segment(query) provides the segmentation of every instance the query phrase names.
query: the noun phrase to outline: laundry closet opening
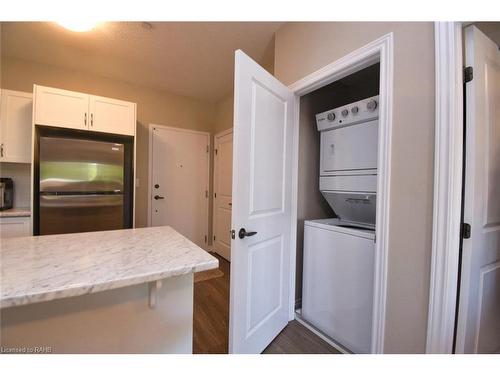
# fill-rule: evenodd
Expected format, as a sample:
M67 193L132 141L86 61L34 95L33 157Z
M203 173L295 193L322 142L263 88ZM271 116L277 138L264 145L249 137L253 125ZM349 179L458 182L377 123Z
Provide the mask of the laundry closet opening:
M298 173L297 201L296 310L299 320L344 352L369 353L372 335L373 280L374 270L378 137L378 99L380 83L380 63L376 63L307 94L300 99Z

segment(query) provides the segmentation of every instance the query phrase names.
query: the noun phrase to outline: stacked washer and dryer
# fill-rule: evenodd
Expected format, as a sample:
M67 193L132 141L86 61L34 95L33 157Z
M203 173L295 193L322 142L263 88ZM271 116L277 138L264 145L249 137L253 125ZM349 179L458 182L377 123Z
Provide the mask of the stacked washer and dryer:
M354 353L369 353L371 345L375 240L378 138L378 95L321 113L316 115L317 128L320 132L320 178L319 185L321 193L336 214L337 218L305 221L304 236L303 288L302 303L302 318L347 350Z

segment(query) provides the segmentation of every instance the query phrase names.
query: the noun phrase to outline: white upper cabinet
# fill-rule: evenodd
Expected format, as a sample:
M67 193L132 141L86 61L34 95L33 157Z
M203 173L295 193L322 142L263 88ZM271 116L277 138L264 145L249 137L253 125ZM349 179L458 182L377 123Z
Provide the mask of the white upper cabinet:
M46 87L35 85L35 112L34 121L36 125L42 125L93 131L117 134L130 135L135 135L136 115L136 104L124 101L76 92Z
M89 116L88 111L89 95L77 92L35 85L34 89L35 101L35 112L34 121L36 125L42 125L75 129L86 130L89 128Z
M1 98L0 103L0 161L4 162L27 163L31 163L31 139L32 133L31 129L32 121L32 109L33 97L31 93L8 90L0 90L0 94Z
M129 135L134 135L136 123L135 118L136 107L135 103L128 102L99 96L89 95L89 102L90 124L89 130L109 133Z

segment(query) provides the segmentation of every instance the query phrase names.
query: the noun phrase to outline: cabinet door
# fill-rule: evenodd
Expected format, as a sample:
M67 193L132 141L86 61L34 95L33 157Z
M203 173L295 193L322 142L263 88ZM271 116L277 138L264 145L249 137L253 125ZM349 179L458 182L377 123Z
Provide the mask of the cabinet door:
M0 90L1 97L0 112L0 141L1 145L0 156L0 161L5 162L30 163L31 159L32 114L33 98L31 93L22 92L7 90Z
M108 133L130 135L135 135L136 119L136 104L129 102L103 97L90 95L89 109L90 115L90 123L89 130Z
M35 104L34 108L35 114L35 124L84 130L88 129L89 120L88 111L88 107L89 95L82 93L41 86L35 85Z
M30 217L6 217L4 218L0 218L0 238L18 237L31 236L30 223Z

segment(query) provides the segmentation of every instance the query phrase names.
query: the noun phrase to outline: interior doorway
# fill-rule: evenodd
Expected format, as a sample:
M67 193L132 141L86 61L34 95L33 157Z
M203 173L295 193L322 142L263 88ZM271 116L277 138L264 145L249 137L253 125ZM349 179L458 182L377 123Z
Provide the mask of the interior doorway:
M466 79L465 88L465 152L463 198L463 228L468 233L463 233L459 283L455 348L456 353L500 353L500 173L500 110L498 104L500 96L500 47L475 26L471 25L464 29L465 65L473 74Z
M231 261L231 237L230 233L231 229L232 203L232 185L233 151L233 132L231 128L222 132L218 133L214 136L214 174L213 181L214 185L213 218L213 247L214 251L228 261Z
M297 199L298 177L305 170L298 165L299 151L299 135L300 101L303 96L370 66L380 63L380 75L378 105L378 137L376 190L377 194L374 262L373 271L373 302L370 353L383 353L387 280L389 217L390 196L389 191L391 158L393 54L393 34L389 33L289 86L285 86L242 52L236 50L233 159L232 232L230 297L229 352L234 353L258 353L295 319L295 275L297 220Z
M208 225L209 153L210 138L209 133L151 124L149 128L150 132L149 148L150 152L149 165L150 170L149 193L149 209L148 222L149 226L169 225L200 247L207 248Z
M497 190L500 183L498 172L500 164L497 139L499 135L498 97L500 90L500 64L499 39L494 42L485 34L489 28L488 36L494 36L490 26L497 26L493 30L500 31L500 23L489 23L486 29L457 22L436 22L436 135L433 234L433 250L426 352L447 354L456 353L498 353L500 349L500 329L498 317L500 313L500 215Z

